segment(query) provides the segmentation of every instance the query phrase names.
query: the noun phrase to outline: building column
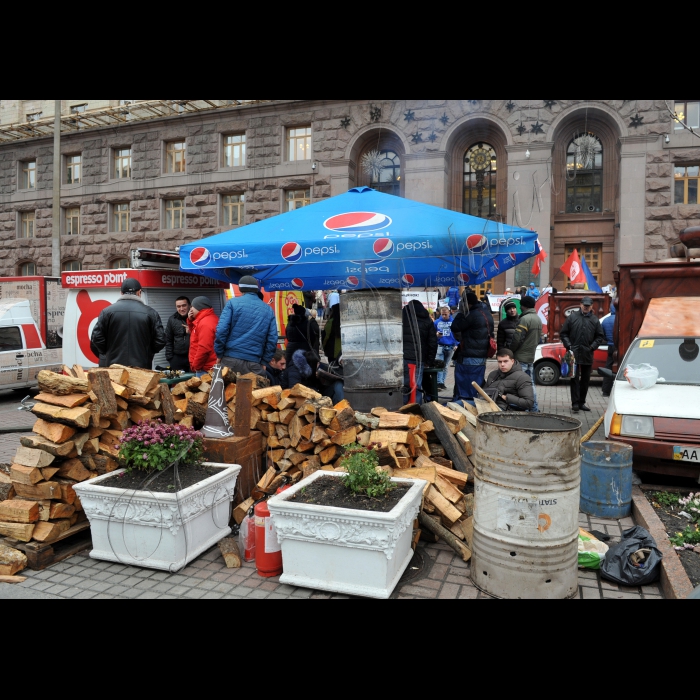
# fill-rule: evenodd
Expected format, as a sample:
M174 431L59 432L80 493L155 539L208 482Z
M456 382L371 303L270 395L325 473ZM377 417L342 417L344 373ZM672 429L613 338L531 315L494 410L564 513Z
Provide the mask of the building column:
M550 269L551 257L551 222L552 193L551 184L553 142L511 145L506 146L508 158L507 193L508 197L507 224L536 231L539 237L540 243L549 256L542 265L540 280L543 285L550 281L552 274ZM514 288L515 283L515 268L506 272L506 287Z
M443 208L446 200L447 160L445 152L437 151L404 156L404 198Z
M620 193L619 231L615 241L615 251L614 266L625 263L638 263L644 261L645 238L646 176L647 153L649 149L662 151L661 135L621 137ZM655 149L650 145L658 141L659 145Z

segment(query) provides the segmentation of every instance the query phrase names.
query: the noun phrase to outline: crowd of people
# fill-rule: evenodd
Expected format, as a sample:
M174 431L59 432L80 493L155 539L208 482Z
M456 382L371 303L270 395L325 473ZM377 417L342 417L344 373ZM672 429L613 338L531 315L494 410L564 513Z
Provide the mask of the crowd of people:
M240 296L229 299L218 318L209 297L178 297L174 313L163 327L158 313L143 303L139 281L128 279L123 283L119 300L101 312L92 335L92 347L102 367L117 363L135 367L151 368L154 355L164 348L171 369L203 375L219 364L242 374L253 373L267 378L271 384L289 388L300 383L338 401L343 399L343 371L340 296L338 292L304 292L302 304L294 304L287 320L285 350L278 349L278 327L272 308L264 302L256 279L246 275L239 281ZM450 294L439 310L431 314L419 300L411 300L403 309L403 403L418 403L439 398L433 391L426 392L423 379L427 368L437 374L437 392L445 391L448 368L454 361L454 390L451 398L473 402L479 385L504 410L539 411L534 379L535 352L542 337L542 323L535 309L537 298L552 287L539 290L533 283L505 302L497 333L490 307L468 289L460 295ZM576 356L576 371L571 382L572 410L589 411L586 401L595 348L607 342L612 359L612 319L604 329L593 312L591 298L584 297L580 311L570 314L561 331L561 341ZM486 377L487 359L495 357L499 367ZM318 319L325 321L321 330Z

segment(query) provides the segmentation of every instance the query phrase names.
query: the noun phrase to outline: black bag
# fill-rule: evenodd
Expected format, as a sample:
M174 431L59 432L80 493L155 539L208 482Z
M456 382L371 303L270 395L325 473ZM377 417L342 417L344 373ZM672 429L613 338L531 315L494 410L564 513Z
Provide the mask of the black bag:
M624 532L620 542L610 547L601 566L601 574L603 578L627 586L641 586L655 582L660 577L660 566L663 555L658 549L655 541L646 529L636 526ZM635 566L631 557L640 550L646 550L640 566Z

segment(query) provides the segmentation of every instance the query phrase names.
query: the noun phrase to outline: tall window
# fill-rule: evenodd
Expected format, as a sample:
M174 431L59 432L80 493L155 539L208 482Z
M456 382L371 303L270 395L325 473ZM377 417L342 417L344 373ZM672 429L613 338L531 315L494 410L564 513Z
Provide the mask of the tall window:
M113 232L128 232L130 229L130 207L129 203L112 204L113 210Z
M596 136L590 133L585 133L573 139L570 143L567 150L566 180L567 190L566 213L590 213L602 211L603 195L603 149L602 144Z
M289 128L287 134L288 156L288 161L302 161L311 159L311 127Z
M166 173L185 173L186 158L186 146L185 142L168 142L166 145Z
M66 228L66 235L80 235L80 207L74 207L72 208L67 208L65 212Z
M78 260L72 260L70 261L65 261L62 265L62 271L65 272L82 271L82 262Z
M246 134L228 135L224 137L224 167L237 167L245 165L246 157Z
M399 155L391 150L385 149L377 152L378 154L375 165L370 172L370 187L378 191L389 194L400 196L401 178L401 160ZM370 159L377 151L365 155Z
M35 213L33 212L22 212L20 218L20 227L19 238L34 238Z
M286 194L286 211L293 211L297 209L308 205L311 203L310 196L310 189L304 190L289 190Z
M131 163L132 153L130 148L123 149L114 149L114 179L126 179L131 178Z
M72 155L66 157L66 184L76 184L81 182L81 155Z
M687 166L675 167L674 199L674 203L679 204L696 204L700 203L698 199L698 191L700 179L700 166L696 165L692 166Z
M700 100L675 100L675 111L680 121L684 122L688 126L696 129L700 128ZM674 129L678 131L684 128L679 122L675 122Z
M165 204L165 229L180 229L184 228L184 212L185 214L184 200L180 199L176 200L167 200Z
M463 212L473 216L488 218L496 215L496 192L497 160L494 148L486 143L477 143L466 151L464 163L464 193Z
M579 257L585 260L591 272L599 284L601 283L602 261L602 245L578 244L580 245L566 245L566 260L573 252L575 248L578 251Z
M22 189L35 189L36 185L36 161L27 161L22 163L21 162L22 170Z
M36 271L36 264L33 262L27 262L20 265L19 270L19 276L36 276L37 272Z
M223 213L223 226L239 226L243 224L243 217L245 196L240 193L235 195L224 195L222 199Z
M128 258L119 258L111 261L110 265L110 269L120 269L129 268L129 262Z

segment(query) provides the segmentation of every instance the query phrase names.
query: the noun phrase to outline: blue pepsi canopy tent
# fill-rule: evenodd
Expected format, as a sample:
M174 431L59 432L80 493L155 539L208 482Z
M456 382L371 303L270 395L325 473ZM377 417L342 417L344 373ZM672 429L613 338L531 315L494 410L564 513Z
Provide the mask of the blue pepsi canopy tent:
M268 292L283 290L350 289L389 287L479 285L538 253L535 232L443 209L361 187L303 208L180 247L181 270L236 283L245 275L254 275Z

